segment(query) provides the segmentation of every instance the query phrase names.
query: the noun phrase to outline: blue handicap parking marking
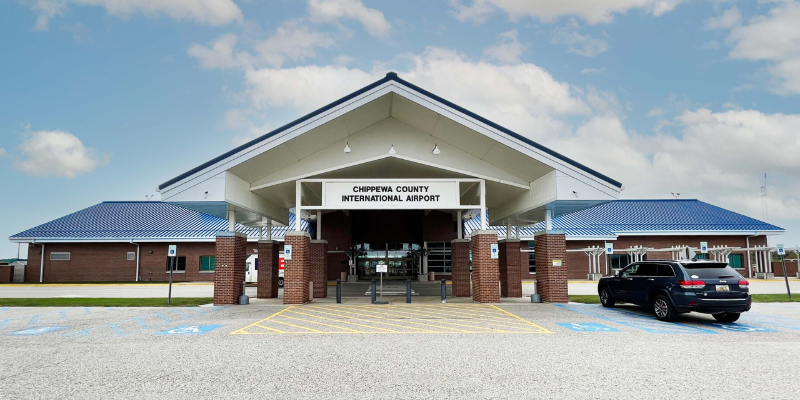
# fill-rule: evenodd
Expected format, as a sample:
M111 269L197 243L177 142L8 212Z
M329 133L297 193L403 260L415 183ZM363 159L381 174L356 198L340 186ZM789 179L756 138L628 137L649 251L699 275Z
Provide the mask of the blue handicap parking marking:
M557 323L557 325L567 328L574 331L585 332L619 332L619 330L608 326L596 323L579 322L581 323Z
M31 336L38 335L50 332L66 329L66 327L60 326L46 326L40 327L30 328L9 333L8 335L17 336Z
M746 320L746 322L755 323L762 325L770 326L776 328L798 331L800 331L800 320L791 317L768 314L764 314L756 312L749 312L742 314L742 319Z
M175 335L198 334L204 334L216 329L223 325L183 325L167 330L161 331L156 333L156 335Z
M749 325L738 323L730 323L712 322L708 322L707 325L727 331L734 332L779 332L776 330L758 326Z
M659 321L653 316L647 316L632 312L618 309L610 309L604 308L598 305L572 304L559 304L556 306L580 313L652 333L669 334L717 334L718 332L712 330L681 323Z

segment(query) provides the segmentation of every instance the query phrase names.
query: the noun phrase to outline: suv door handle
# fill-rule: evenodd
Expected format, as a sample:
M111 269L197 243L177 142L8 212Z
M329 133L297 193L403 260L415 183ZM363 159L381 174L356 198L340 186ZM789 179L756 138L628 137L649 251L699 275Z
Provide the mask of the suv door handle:
M654 278L649 278L646 280L650 281L654 281Z

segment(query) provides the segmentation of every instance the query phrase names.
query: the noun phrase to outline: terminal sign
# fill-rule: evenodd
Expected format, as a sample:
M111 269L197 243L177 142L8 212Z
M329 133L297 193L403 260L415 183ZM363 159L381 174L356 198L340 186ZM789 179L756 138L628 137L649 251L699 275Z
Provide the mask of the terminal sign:
M324 207L340 207L344 209L409 209L432 208L446 208L459 206L459 187L457 181L398 181L376 182L325 182L324 189Z

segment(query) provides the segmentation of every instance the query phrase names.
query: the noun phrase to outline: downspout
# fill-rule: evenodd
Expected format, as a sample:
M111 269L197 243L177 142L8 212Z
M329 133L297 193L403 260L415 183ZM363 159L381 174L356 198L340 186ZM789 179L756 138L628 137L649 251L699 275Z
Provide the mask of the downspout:
M39 283L43 283L43 273L45 254L45 244L43 243L36 243L34 238L32 242L33 244L38 244L42 246L41 250L40 265L40 276Z
M135 282L139 282L140 261L140 244L136 243L131 238L130 242L131 244L136 246L137 247L136 254L136 271Z

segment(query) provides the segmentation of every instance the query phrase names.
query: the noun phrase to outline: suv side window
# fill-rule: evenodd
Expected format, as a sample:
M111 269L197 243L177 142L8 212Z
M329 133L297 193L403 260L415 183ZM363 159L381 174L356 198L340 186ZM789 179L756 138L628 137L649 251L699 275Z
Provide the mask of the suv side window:
M638 269L635 275L640 276L651 277L658 276L658 271L657 264L641 264Z
M629 268L624 269L620 275L622 277L626 277L633 276L637 275L637 271L640 265L638 264L634 264L628 267Z
M661 277L674 277L676 276L672 266L668 264L659 264L658 267L658 276Z

